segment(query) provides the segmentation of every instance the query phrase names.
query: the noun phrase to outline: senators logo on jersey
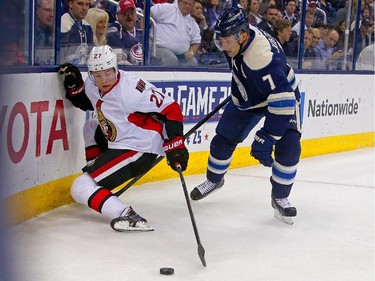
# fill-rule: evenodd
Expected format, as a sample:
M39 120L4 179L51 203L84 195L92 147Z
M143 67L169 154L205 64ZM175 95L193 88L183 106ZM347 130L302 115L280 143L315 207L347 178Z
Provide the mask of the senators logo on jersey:
M112 142L116 139L117 135L117 131L116 128L112 122L105 117L101 109L101 103L98 103L97 106L97 111L99 124L104 135L107 140Z

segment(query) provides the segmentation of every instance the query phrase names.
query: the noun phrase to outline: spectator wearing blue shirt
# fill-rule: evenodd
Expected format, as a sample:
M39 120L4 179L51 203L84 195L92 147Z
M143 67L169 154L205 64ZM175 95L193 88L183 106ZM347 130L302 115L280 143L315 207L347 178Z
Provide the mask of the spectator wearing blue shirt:
M206 9L204 12L204 13L209 29L213 29L216 24L217 21L222 12L220 7L220 3L221 4L219 0L207 0L206 3L207 8Z
M121 48L124 53L125 53L127 61L133 64L141 64L143 61L143 55L141 43L143 42L143 33L141 29L136 27L138 26L136 8L135 4L133 0L121 0L118 5L116 13L117 21L109 27L107 35L108 46L109 45L113 48Z
M69 6L69 11L62 16L61 21L61 62L69 62L73 64L86 64L88 55L93 45L93 31L89 23L84 20L87 14L90 4L90 0L69 0L68 4Z
M316 59L314 61L312 69L338 69L338 64L343 56L343 50L336 50L335 46L339 38L339 33L334 28L330 28L326 37L320 40L318 44L314 49L316 55Z

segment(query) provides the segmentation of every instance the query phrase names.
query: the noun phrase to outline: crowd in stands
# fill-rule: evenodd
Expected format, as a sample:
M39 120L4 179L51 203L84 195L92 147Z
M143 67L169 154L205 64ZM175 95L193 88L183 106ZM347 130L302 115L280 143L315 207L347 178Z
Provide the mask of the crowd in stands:
M347 0L308 0L306 13L302 12L302 0L238 0L238 5L246 11L249 19L249 24L266 32L277 39L283 48L290 64L297 68L298 58L302 57L302 69L351 69L350 62L369 46L374 46L374 0L353 0L350 8ZM108 44L117 52L119 64L139 65L143 64L144 48L144 0L63 0L63 14L61 18L60 51L60 62L70 62L76 64L85 64L88 53L93 46ZM232 0L154 0L150 9L152 20L150 35L150 65L174 65L226 64L225 57L214 44L214 28L219 16L232 4ZM55 0L37 0L37 13L35 29L35 64L53 64L55 37ZM360 19L356 19L358 5L357 1L361 1ZM346 27L347 15L350 11L350 25ZM359 30L355 30L356 20L359 24ZM23 61L18 55L16 61ZM344 64L344 56L349 63ZM303 45L299 44L303 37ZM302 13L305 17L301 20Z

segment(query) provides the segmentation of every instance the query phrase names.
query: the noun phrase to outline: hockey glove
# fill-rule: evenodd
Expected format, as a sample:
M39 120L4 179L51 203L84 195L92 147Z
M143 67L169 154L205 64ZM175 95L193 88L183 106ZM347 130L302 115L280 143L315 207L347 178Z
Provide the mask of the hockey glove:
M61 65L60 64L58 71L59 73L62 77L64 82L64 86L67 91L70 90L76 90L81 86L83 85L83 81L82 76L79 69L74 65L69 63L65 63Z
M174 170L177 171L176 167L176 163L178 163L181 165L181 169L182 171L186 170L188 162L189 156L188 150L186 148L184 144L184 138L180 136L176 137L170 141L166 141L164 144L164 152L165 150L168 165Z
M260 130L256 132L251 148L251 152L250 154L262 164L267 167L271 167L274 161L272 157L273 145L275 144L276 140L266 132L262 129L260 129Z
M81 74L79 69L75 65L68 63L61 64L58 69L58 72L61 76L63 80L64 86L66 93L65 97L72 102L73 105L85 111L88 110L93 110L92 105L85 93L84 88L84 82Z

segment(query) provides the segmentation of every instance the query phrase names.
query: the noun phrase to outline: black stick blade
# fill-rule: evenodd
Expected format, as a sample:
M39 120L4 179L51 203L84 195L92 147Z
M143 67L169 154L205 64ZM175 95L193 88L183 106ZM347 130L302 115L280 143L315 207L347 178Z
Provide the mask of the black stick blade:
M206 262L204 257L205 253L205 251L202 245L203 244L198 244L198 254L202 263L205 268L206 266Z

